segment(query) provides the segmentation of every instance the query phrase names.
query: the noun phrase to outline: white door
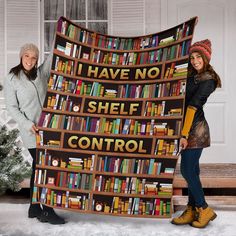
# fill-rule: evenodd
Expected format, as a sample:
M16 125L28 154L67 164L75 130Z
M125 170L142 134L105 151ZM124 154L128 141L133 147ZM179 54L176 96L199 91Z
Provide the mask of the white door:
M207 104L205 107L205 114L210 127L212 144L210 148L205 149L200 162L215 163L219 163L223 162L228 163L236 163L236 160L234 150L236 147L236 135L236 104L235 106L236 94L235 61L236 49L235 45L236 39L236 1L232 0L197 0L161 0L161 14L162 30L163 30L185 21L191 17L198 16L199 20L196 26L194 34L193 42L208 38L212 41L212 50L213 50L211 63L212 65L220 76L222 81L222 88L217 90L209 99Z

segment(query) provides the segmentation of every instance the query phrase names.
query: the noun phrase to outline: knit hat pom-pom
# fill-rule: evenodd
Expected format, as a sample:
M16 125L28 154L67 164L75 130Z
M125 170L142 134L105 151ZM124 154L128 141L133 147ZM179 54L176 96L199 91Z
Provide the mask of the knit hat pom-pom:
M39 51L37 46L31 43L26 43L28 44L25 44L21 47L19 55L20 59L21 59L24 54L27 50L31 50L31 51L35 52L35 54L38 60L39 56Z
M198 52L206 56L206 57L208 61L208 63L211 59L212 50L211 47L211 41L208 39L207 39L200 41L196 42L190 47L189 51L190 55L192 52Z

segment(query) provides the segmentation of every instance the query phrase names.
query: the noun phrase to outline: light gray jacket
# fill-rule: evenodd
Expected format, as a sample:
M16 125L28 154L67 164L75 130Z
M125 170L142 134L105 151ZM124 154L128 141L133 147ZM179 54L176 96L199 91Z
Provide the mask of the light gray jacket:
M18 77L11 73L5 78L4 83L4 92L6 107L10 116L18 123L21 137L22 137L24 145L29 149L36 148L36 136L30 130L33 124L37 124L39 120L42 108L46 94L47 90L47 83L50 76L50 72L52 60L52 55L50 54L44 62L38 69L37 78L31 82L22 71Z

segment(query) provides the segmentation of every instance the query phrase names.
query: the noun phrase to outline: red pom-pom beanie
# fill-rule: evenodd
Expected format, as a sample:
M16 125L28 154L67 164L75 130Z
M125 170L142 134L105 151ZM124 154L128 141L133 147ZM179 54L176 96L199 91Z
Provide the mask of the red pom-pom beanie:
M196 42L191 46L189 50L189 52L190 56L192 52L198 52L206 56L207 59L209 63L211 59L211 52L212 54L211 45L211 41L208 39L206 39L201 41Z

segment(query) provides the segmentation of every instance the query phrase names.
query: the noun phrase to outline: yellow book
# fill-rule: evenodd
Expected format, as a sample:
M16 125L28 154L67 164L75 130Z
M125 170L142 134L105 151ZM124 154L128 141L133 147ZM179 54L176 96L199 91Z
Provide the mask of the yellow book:
M121 212L119 213L124 214L125 214L125 202L123 200L121 203Z
M104 211L105 213L109 213L110 211L110 206L106 205L105 204Z
M163 209L162 213L164 214L161 214L165 216L166 214L166 203L164 201L163 205Z
M58 205L57 204L57 196L55 192L53 196L54 206Z
M169 66L166 70L165 74L164 79L167 79L170 71L170 67Z
M159 139L158 153L156 154L161 155L162 154L163 146L164 142L165 141L161 139L160 141Z
M51 145L60 145L60 140L50 140L47 142Z
M109 126L107 134L108 132L109 134L112 132L112 128L113 122L109 122Z
M56 103L56 97L54 96L53 95L50 103L50 106L48 107L53 108Z
M65 99L62 104L62 109L60 110L65 111L66 109L66 105L67 101Z
M160 116L161 114L162 108L162 104L158 104L157 111L157 116Z
M104 93L104 86L101 86L100 92L99 96L102 97Z
M174 134L174 130L172 129L168 129L167 134L169 136L173 136Z
M88 161L87 163L87 158L84 158L84 170L87 170L88 166L87 167Z
M129 134L134 134L135 122L135 120L133 119L131 119L130 130Z
M51 75L48 83L48 87L50 90L53 86L53 83L54 81L52 76Z
M119 199L119 197L114 197L114 206L113 213L118 213Z
M146 133L146 135L150 135L151 125L151 123L149 122L147 122Z
M142 206L142 214L145 215L146 211L145 203L143 201Z
M52 97L50 96L49 95L47 102L47 108L50 108L51 106L51 101Z
M152 110L152 103L150 102L148 102L147 115L147 116L151 116Z
M46 196L46 204L50 205L50 200L51 190L49 188Z
M108 192L109 188L109 182L110 181L106 180L105 187L104 191L107 192Z
M66 195L64 193L62 196L62 207L65 207L66 199Z
M41 165L44 166L45 164L45 156L46 155L42 154L41 159Z
M159 106L155 105L154 110L154 116L157 116L158 114L158 107Z
M91 168L92 163L92 159L90 158L88 158L87 165L87 169L90 170Z
M38 134L36 134L36 143L39 147L40 143L40 135Z
M113 177L111 177L110 186L110 192L113 192L114 190L114 183L115 185L114 181L115 183L115 178Z
M128 212L129 202L127 201L125 201L124 210L124 214L127 214Z
M170 144L166 143L166 149L165 154L167 155L170 151Z
M158 167L158 163L156 162L155 161L151 175L152 174L156 174L157 172Z
M167 154L172 155L173 154L175 147L174 143L171 143L169 150L169 153Z
M57 66L57 71L62 72L62 61L60 59Z
M137 135L140 135L141 131L141 123L138 123L137 131Z

